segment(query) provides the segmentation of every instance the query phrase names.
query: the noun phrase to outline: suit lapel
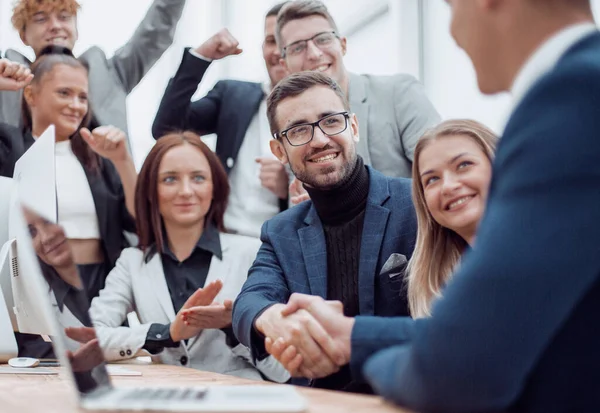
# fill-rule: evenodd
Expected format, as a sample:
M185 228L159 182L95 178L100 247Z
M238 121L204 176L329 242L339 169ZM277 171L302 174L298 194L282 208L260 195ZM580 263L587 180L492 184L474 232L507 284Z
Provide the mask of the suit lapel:
M351 110L357 117L359 125L359 140L356 146L358 154L363 157L365 164L371 165L368 140L369 138L368 122L369 116L369 105L368 101L366 80L362 77L353 73L349 73L349 97Z
M298 230L298 234L308 278L311 294L316 295L326 299L327 289L327 252L323 228L320 220L313 205L312 204L304 222L308 225Z
M225 134L235 137L233 142L224 139L218 139L216 152L224 154L231 153L231 158L236 159L245 136L253 117L257 114L264 95L264 93L260 84L256 84L254 88L248 88L248 92L243 99L238 99L236 111L239 115L239 121L231 123L229 131ZM225 158L225 165L228 165Z
M165 278L164 271L159 253L155 253L151 260L147 264L143 266L143 271L147 274L145 275L150 281L149 289L151 289L169 321L173 321L176 315L174 310L169 291Z
M376 273L376 268L390 212L383 204L390 196L387 178L377 172L369 167L370 179L370 183L369 196L365 212L360 253L359 276L359 310L361 315L373 315L375 301L374 288Z

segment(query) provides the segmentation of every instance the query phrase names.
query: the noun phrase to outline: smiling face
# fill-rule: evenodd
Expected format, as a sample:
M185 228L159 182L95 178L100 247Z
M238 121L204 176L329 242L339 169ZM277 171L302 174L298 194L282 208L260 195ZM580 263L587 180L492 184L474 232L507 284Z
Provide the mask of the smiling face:
M45 47L50 45L63 46L73 50L74 45L78 37L76 15L72 12L66 9L49 9L45 8L36 12L26 21L24 30L20 33L23 43L33 48L36 55Z
M74 265L72 254L63 229L58 225L48 221L36 214L25 209L24 213L28 226L29 233L32 239L34 248L39 258L45 263L57 269L68 268Z
M265 21L265 34L262 48L264 61L268 72L271 83L274 86L287 75L287 71L285 67L281 62L281 55L277 46L275 38L276 16L268 16Z
M285 137L275 140L271 140L271 148L274 155L283 163L288 163L297 179L309 186L322 189L329 189L341 182L351 173L357 158L355 146L355 142L358 138L358 121L354 115L350 115L346 129L338 134L331 136L325 135L318 127L314 127L314 135L311 141L301 146L292 146ZM278 103L275 114L275 119L278 130L282 131L299 124L316 122L329 115L346 111L341 98L332 90L325 86L314 86L298 95L286 98Z
M200 150L189 144L185 143L169 150L161 160L158 173L158 202L159 210L166 227L174 226L178 227L194 225L204 225L205 218L210 208L213 197L213 184L211 170L208 160Z
M33 84L25 88L25 98L30 109L31 113L34 133L45 130L51 124L55 124L57 141L67 139L78 130L88 110L88 78L87 71L80 67L73 67L63 64L57 64Z
M470 243L474 235L485 208L492 173L491 162L478 144L470 137L463 135L452 135L438 138L431 141L425 146L417 160L418 164L419 178L423 188L426 206L434 220L442 226L455 232Z
M343 61L343 57L346 52L346 37L339 38L335 37L332 42L318 46L319 40L314 40L308 41L306 49L301 53L294 55L288 52L282 61L285 65L290 73L294 73L304 71L317 71L325 73L334 79L339 85L346 85L347 73ZM288 46L298 41L310 39L321 33L331 33L334 29L324 16L317 15L311 16L287 22L281 29L281 39L282 47Z

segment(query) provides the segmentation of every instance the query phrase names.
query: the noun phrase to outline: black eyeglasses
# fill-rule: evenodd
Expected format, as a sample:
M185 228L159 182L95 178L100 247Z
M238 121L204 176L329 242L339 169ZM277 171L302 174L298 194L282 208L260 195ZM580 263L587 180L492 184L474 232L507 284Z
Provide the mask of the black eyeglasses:
M300 40L294 42L284 47L282 51L282 57L284 58L289 55L290 56L298 56L302 54L306 51L307 47L309 41L313 41L314 45L321 49L321 50L326 49L331 46L333 42L338 36L335 31L328 31L319 33L308 39Z
M344 132L347 128L350 115L348 112L341 112L328 115L315 122L299 124L273 135L277 140L278 136L284 136L291 146L301 146L306 144L312 140L314 136L314 128L317 127L327 136L333 136Z

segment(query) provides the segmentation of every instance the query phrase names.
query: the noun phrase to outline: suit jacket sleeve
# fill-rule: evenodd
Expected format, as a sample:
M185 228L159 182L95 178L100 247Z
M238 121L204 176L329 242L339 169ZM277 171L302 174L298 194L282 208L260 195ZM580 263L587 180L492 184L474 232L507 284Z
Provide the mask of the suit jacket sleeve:
M277 303L286 303L291 294L271 241L268 227L269 221L263 224L261 231L261 238L262 244L259 250L255 261L249 271L248 277L235 301L233 310L232 321L234 332L242 344L250 348L255 359L266 356L264 341L259 337L254 329L254 321L268 307Z
M191 102L192 98L211 63L193 55L189 52L189 48L185 48L182 61L175 77L171 79L160 103L158 111L152 127L152 134L156 140L165 134L174 130L193 130L201 134L208 134L216 132L217 120L220 108L221 97L224 86L224 82L218 82L215 86L204 98Z
M91 303L90 314L93 323L101 346L104 351L106 359L110 361L134 357L144 346L151 323L142 324L134 327L125 327L121 325L127 319L127 314L135 309L131 278L131 270L132 258L139 256L130 254L131 250L124 250L116 265L107 277L104 289L100 291L99 296L94 298Z
M22 156L25 151L24 146L24 140L23 135L19 129L11 125L3 123L0 123L0 176L8 177L12 178L16 161Z
M433 318L413 322L398 338L398 345L376 354L365 363L363 371L377 392L397 403L419 411L453 412L503 410L516 400L540 357L574 308L598 278L600 235L600 192L598 188L600 143L597 138L600 122L597 100L600 90L597 71L571 67L546 77L531 91L514 113L498 149L488 205L473 250L466 254L460 269L448 285L442 298L433 306ZM364 335L367 319L357 320L355 328ZM395 329L399 320L388 319L388 328ZM358 345L351 353L362 354Z
M172 44L177 24L181 16L186 0L154 0L141 23L137 28L133 35L125 45L115 52L115 54L110 60L126 92L130 93L133 89L168 48Z
M397 128L400 134L405 155L411 161L413 161L415 147L418 141L427 129L433 127L439 123L441 119L438 113L426 94L425 89L414 77L405 75L397 75L397 80L394 84L394 98Z

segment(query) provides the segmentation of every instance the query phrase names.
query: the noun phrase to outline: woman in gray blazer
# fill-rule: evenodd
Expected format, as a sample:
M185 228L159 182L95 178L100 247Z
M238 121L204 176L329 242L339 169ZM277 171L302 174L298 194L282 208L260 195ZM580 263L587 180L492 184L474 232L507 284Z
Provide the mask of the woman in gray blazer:
M107 360L118 360L149 353L155 361L255 379L267 378L277 381L285 381L290 377L273 358L253 365L249 350L238 342L231 330L232 304L243 284L260 245L257 239L225 233L223 218L229 192L227 176L218 158L194 133L186 132L168 135L159 139L145 160L138 178L135 201L136 221L140 243L138 247L124 250L115 267L108 276L105 287L92 302L91 316ZM131 311L136 312L142 324L123 327L123 323Z

